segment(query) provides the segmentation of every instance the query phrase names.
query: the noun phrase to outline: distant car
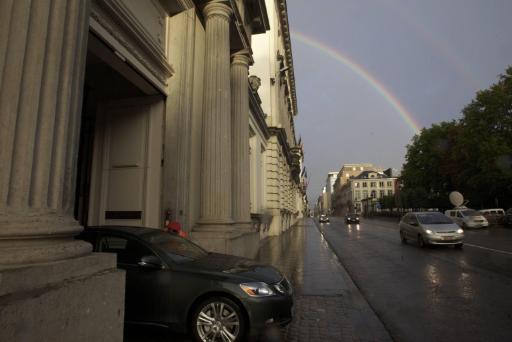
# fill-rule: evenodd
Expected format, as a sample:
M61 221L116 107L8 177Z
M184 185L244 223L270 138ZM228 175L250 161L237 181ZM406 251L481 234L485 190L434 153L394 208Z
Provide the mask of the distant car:
M486 219L489 223L490 224L505 224L506 222L506 214L504 210L500 208L497 208L493 209L483 209L478 211L486 218Z
M345 216L345 223L349 224L352 223L358 223L360 222L360 218L358 214L354 213L347 213Z
M78 237L92 244L96 252L116 253L118 266L126 271L125 306L125 321L134 323L166 326L182 332L191 331L197 341L242 341L247 334L256 337L269 323L285 325L291 321L292 289L287 279L275 268L247 259L234 256L208 252L190 241L175 234L152 228L124 227L98 227L85 229Z
M407 243L408 240L417 241L418 245L423 248L428 245L453 245L458 248L463 246L464 231L450 218L439 212L412 212L405 215L400 221L399 226L400 236L402 243Z
M320 215L319 222L321 223L330 222L330 220L328 216L326 215Z
M488 227L489 224L487 220L482 214L475 210L464 207L460 207L445 211L445 215L453 219L460 227L465 229L468 228L483 228Z

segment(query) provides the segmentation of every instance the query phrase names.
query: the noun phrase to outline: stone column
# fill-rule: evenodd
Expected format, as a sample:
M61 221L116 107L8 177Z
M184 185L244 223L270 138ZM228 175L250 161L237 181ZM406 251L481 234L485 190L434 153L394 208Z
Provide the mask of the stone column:
M230 23L232 10L226 3L219 1L210 1L203 9L206 25L205 33L206 45L204 84L203 123L201 193L201 207L199 225L211 228L224 228L232 224L232 190L231 107L230 72Z
M250 212L250 170L249 147L249 117L248 78L248 74L250 59L246 52L240 52L232 55L231 70L231 103L232 125L233 169L233 219L238 227L242 227L249 228L251 223Z
M91 341L104 339L107 334L112 341L122 341L124 302L124 273L116 269L115 255L93 254L91 244L73 238L82 229L73 217L77 153L88 33L89 0L31 0L1 0L0 5L0 307L0 339L7 341L57 340L62 341Z
M1 49L0 72L1 85L0 92L0 268L72 258L88 254L92 251L89 244L72 238L82 229L73 218L75 167L78 150L78 141L88 25L88 1L58 1L2 1L2 6L10 6L10 11L6 8L0 8L0 45Z

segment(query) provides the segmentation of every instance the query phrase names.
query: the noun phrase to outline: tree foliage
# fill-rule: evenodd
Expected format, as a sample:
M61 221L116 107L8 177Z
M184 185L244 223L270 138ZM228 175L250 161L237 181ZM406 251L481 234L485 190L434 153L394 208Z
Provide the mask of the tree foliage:
M500 76L499 81L488 89L478 92L474 100L462 110L462 119L457 121L443 122L422 130L407 147L406 159L401 178L403 189L401 196L401 204L410 207L429 207L446 208L450 206L447 199L449 192L456 190L461 192L469 202L470 206L477 208L501 206L499 207L512 207L512 67L508 67L505 74Z

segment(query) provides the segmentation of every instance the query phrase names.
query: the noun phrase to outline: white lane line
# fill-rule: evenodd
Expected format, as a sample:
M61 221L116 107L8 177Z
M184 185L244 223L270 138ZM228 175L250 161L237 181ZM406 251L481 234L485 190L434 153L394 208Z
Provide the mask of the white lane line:
M494 249L481 246L465 243L464 242L464 246L468 246L478 248L495 252L502 253L510 255L512 255L512 252L505 251L501 250Z

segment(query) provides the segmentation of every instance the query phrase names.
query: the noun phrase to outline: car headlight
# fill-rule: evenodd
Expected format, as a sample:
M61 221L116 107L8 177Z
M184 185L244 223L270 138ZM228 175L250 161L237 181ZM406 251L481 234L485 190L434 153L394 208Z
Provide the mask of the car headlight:
M461 230L460 227L457 231L458 234L462 234L464 232L462 228Z
M240 284L240 288L247 294L252 297L264 297L271 296L275 295L275 293L266 283L262 282L256 282L252 283L244 283Z
M426 234L430 234L429 235L433 233L431 230L427 229L426 231L425 229Z

